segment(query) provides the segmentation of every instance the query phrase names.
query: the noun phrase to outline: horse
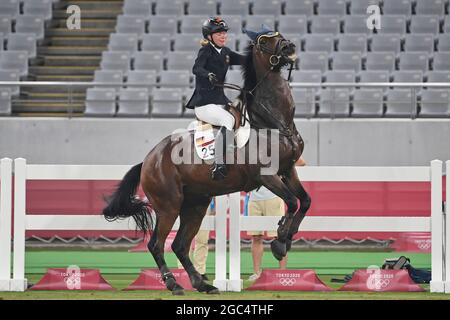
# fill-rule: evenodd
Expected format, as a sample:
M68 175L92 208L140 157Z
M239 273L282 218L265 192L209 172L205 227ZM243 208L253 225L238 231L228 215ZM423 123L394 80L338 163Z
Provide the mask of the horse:
M180 220L179 229L172 244L172 249L188 274L193 287L198 291L213 294L220 293L217 288L205 282L195 269L188 255L191 242L199 229L212 197L242 191L250 191L264 186L283 199L287 206L287 213L280 219L276 238L271 243L271 250L276 259L281 260L290 249L293 236L297 231L311 204L311 199L299 180L294 164L300 157L304 148L304 142L293 121L295 108L288 81L281 76L281 68L296 61L295 45L278 33L266 33L258 35L247 47L243 69L244 85L238 98L245 102L249 122L253 133L261 133L260 140L269 139L269 134L263 135L268 129L277 131L279 165L274 174L261 174L267 165L258 160L256 164L228 164L228 174L225 179L218 181L212 180L209 165L203 161L198 164L174 163L171 158L173 152L181 142L194 143L194 135L191 131L176 138L168 136L161 141L148 153L143 162L134 166L128 171L111 196L102 213L107 220L124 219L130 217L134 219L138 229L144 231L153 230L148 247L160 271L166 287L175 295L184 295L184 289L176 281L165 262L164 255L164 243L178 216ZM150 205L134 196L140 183ZM250 153L248 143L242 149ZM152 210L155 214L156 222L151 215Z

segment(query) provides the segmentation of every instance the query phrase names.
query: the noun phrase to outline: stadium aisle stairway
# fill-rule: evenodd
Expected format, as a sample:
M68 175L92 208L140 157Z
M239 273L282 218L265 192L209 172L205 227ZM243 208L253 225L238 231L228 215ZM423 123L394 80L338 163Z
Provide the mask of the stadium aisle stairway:
M116 24L117 16L122 13L123 0L80 0L74 1L62 0L53 4L53 18L46 26L44 40L38 43L37 58L30 62L28 81L84 81L89 82L93 80L95 70L99 68L102 53L107 47L109 36L114 30ZM69 94L67 88L49 87L30 87L22 87L20 100L13 104L13 113L25 116L35 116L39 115L48 116L66 115L69 108ZM66 26L67 15L66 10L69 5L76 5L80 7L82 16L81 23L81 30L69 30ZM79 88L73 90L71 107L74 115L81 115L84 109L84 102L86 94L86 88Z

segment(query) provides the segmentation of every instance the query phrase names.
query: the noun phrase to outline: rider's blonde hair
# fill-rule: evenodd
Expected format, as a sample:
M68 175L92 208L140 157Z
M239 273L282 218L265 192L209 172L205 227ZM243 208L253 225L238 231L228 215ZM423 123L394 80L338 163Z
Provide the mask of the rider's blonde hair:
M200 44L201 46L205 46L209 44L210 41L207 39L202 39L201 41L200 39Z

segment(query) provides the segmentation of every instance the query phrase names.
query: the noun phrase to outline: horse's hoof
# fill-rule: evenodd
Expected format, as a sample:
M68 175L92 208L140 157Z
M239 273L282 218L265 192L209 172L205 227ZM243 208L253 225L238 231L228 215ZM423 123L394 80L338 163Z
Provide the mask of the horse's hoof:
M279 261L280 261L285 257L287 252L286 249L286 243L284 243L280 241L277 239L276 239L271 242L271 250L274 257Z
M172 294L177 296L181 296L185 295L184 289L180 288L182 289L176 289L172 291Z
M208 294L220 294L220 293L219 289L214 287L213 289L206 292Z
M218 288L215 287L209 284L205 283L204 283L200 285L197 290L200 292L206 292L208 294L218 294L220 293L218 289Z

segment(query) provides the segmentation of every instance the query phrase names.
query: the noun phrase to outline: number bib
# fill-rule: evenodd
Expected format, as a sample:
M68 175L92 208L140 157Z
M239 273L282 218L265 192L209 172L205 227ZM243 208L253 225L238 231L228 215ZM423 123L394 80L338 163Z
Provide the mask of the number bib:
M215 138L213 129L211 125L203 123L199 121L199 125L196 126L194 136L194 143L197 154L202 160L209 160L214 159L215 149Z

